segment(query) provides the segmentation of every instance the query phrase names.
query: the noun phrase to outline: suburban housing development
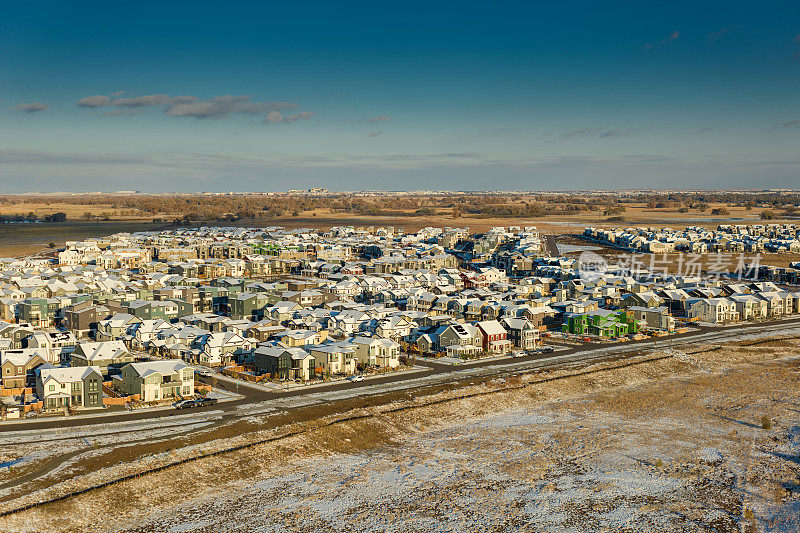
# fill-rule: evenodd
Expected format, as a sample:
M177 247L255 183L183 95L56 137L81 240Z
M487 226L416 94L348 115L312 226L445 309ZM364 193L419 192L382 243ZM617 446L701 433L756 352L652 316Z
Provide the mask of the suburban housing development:
M207 392L195 379L195 372L212 373L255 383L293 383L301 387L354 376L403 371L425 357L455 364L486 358L529 355L581 342L614 342L675 334L697 326L772 319L800 313L796 268L783 268L781 280L766 279L767 271L757 270L752 278L633 272L611 262L603 271L586 277L579 255L554 253L535 227L495 227L476 235L467 228L429 228L407 233L402 228L340 226L328 230L230 227L178 228L72 241L47 257L2 260L0 275L0 363L2 370L2 415L8 417L99 409L139 408L179 401ZM720 226L716 231L690 227L683 231L634 229L616 230L585 229L584 235L592 240L649 252L686 251L794 249L798 230L793 225Z
M699 253L730 252L800 252L800 225L792 224L766 224L742 225L722 224L714 230L698 226L686 227L683 231L669 228L614 228L608 229L589 227L584 230L583 237L619 247L646 253L666 253L680 251Z

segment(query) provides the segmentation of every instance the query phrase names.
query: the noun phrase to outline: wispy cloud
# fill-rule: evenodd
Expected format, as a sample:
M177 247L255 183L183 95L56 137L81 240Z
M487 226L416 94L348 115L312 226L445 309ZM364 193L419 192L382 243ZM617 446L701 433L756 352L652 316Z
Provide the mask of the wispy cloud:
M130 107L134 108L139 107L149 107L163 105L169 102L170 100L169 96L162 94L156 94L152 95L148 95L136 97L118 98L112 101L111 104L116 107Z
M699 133L707 133L714 132L714 129L710 127L704 127L699 130Z
M205 101L197 99L192 100L188 96L178 97L183 101L177 102L172 102L165 108L165 114L169 116L180 117L209 118L225 118L232 114L238 114L253 115L275 111L298 108L299 104L291 102L273 102L267 101L255 102L251 101L249 96L238 96L225 95L215 97Z
M280 123L291 123L300 120L306 120L311 118L316 115L311 112L300 112L295 114L285 115L278 111L270 111L265 117L264 122L269 124Z
M95 95L80 99L77 103L78 107L93 108L98 108L106 106L110 104L111 100L108 96L102 95Z
M661 40L660 43L663 46L675 41L680 37L680 31L675 30L667 37ZM654 44L651 42L646 42L642 47L643 50L649 51L654 49Z
M11 110L21 111L29 114L47 110L50 108L46 103L38 102L20 103L15 106Z
M800 127L800 120L793 120L785 122L778 124L781 126L785 128L795 128Z
M391 121L391 117L387 115L378 115L380 116L375 116L370 118L364 119L359 120L359 122L373 123L380 122L386 122Z
M594 128L580 128L578 129L571 130L562 134L561 137L565 139L572 139L576 138L585 137L593 134L597 130Z
M140 114L146 110L143 108L134 108L132 109L117 109L106 112L100 115L104 117L123 116L128 116Z
M165 115L175 117L189 117L201 119L210 118L225 118L233 114L252 115L295 109L300 105L296 103L284 101L254 101L248 95L221 95L205 100L195 96L185 95L171 97L165 94L157 94L128 97L121 97L126 91L118 91L110 96L96 95L79 99L77 105L84 108L97 109L105 107L111 107L120 109L104 113L103 116L114 116L136 114L149 108L162 107ZM311 112L302 112L282 117L275 122L291 122L313 116Z
M373 131L368 134L368 137L377 137L383 134L383 133L382 129L381 131Z
M600 139L604 139L636 133L641 130L629 128L624 129L614 128L606 128L591 127L587 128L580 128L564 132L560 137L566 140L571 140L590 137L596 137Z
M711 32L709 35L709 40L713 42L724 36L729 33L739 28L739 26L735 25L730 25L720 30L715 32Z

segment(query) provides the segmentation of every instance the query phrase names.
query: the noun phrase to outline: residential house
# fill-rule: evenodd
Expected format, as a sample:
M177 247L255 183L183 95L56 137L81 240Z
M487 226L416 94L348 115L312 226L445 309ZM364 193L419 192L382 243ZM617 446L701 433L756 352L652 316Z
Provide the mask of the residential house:
M2 380L2 387L7 389L31 387L35 385L35 370L40 367L48 364L46 357L40 350L32 348L17 350L10 350L0 353L0 376Z
M138 394L142 402L150 402L190 397L194 396L194 370L182 361L172 359L166 360L130 363L122 367L120 374L114 377L114 388L128 395Z
M482 334L482 347L484 352L488 354L501 354L509 352L512 348L512 344L507 337L507 332L500 322L496 320L479 321L476 325Z
M315 377L315 370L316 366L314 357L303 349L298 347L266 346L259 346L253 351L255 367L260 371L280 379L290 379L308 381Z
M69 408L98 408L103 407L103 393L102 388L103 378L100 368L92 366L57 368L48 368L44 365L36 369L36 392L45 410Z
M72 354L71 367L82 367L91 366L100 370L103 376L107 376L117 373L119 369L125 365L134 361L134 357L128 350L122 341L115 341L79 342Z
M204 335L197 339L195 343L199 350L198 361L202 364L210 366L220 366L229 364L247 352L249 352L255 344L255 341L233 332L221 332Z
M540 331L528 320L524 318L504 317L500 321L507 333L507 338L511 341L513 345L524 350L535 350L540 336Z
M735 321L739 320L739 313L734 302L726 298L699 298L686 301L687 311L687 317L691 319L697 319L704 322L713 323L719 323Z
M634 320L640 323L646 328L651 330L674 331L675 327L675 318L669 314L667 306L651 307L632 306L627 308L628 311L632 311Z
M339 374L350 375L355 374L356 368L355 345L344 343L327 343L322 345L306 346L306 351L312 355L318 368L319 368L323 375L335 375Z
M355 337L347 341L356 346L355 352L358 362L362 367L371 366L375 366L381 368L397 368L400 364L400 345L396 342L390 339L375 337Z
M95 305L87 300L67 307L63 311L64 321L64 325L79 338L83 338L92 335L97 329L98 322L106 318L110 315L109 309L104 306Z

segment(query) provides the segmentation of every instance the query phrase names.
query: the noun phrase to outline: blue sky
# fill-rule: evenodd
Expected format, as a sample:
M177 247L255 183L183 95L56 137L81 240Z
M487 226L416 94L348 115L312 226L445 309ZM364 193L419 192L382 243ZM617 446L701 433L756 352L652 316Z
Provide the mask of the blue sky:
M483 190L660 187L798 187L800 176L800 7L797 2L670 2L659 5L643 2L370 2L223 3L185 2L118 4L106 2L42 2L0 6L0 184L5 193L137 189L152 192L278 190L322 186L337 190L382 189L428 189Z

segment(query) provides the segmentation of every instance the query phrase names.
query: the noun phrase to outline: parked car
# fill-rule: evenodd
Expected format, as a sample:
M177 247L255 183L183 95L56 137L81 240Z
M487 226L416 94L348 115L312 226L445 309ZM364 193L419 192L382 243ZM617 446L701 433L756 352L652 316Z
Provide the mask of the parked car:
M554 351L554 349L553 348L548 346L541 349L541 352L544 353L553 353Z
M201 397L197 399L196 398L196 402L197 406L203 406L214 405L219 401L215 398Z
M348 378L350 382L359 382L364 381L364 376L362 375L355 375Z
M518 358L524 357L527 355L526 352L525 352L521 350L517 350L513 352L512 353L513 357Z
M186 399L180 401L175 404L175 408L178 409L184 409L196 407L197 405L196 401L192 399Z

